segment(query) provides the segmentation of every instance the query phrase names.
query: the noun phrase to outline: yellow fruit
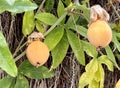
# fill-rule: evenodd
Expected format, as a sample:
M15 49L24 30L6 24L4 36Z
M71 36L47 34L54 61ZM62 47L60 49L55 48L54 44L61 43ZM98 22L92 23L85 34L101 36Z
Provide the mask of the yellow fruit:
M49 56L49 52L48 48L43 42L39 41L33 41L33 42L29 44L26 51L26 55L31 64L37 67L41 66L42 65L47 62Z
M89 42L97 48L102 47L102 48L106 46L111 42L112 38L112 32L110 27L106 21L102 20L97 20L91 24L88 29L87 34L87 35Z

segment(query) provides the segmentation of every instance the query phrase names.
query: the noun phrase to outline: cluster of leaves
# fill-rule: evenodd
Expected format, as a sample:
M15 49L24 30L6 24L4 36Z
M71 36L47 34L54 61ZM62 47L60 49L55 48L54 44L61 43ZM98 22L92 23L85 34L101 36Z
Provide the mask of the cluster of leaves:
M1 52L0 53L0 67L10 75L0 80L0 86L6 88L8 88L13 87L18 88L23 86L23 88L28 88L29 86L26 77L33 79L37 79L48 78L55 76L53 72L50 72L54 69L57 68L59 65L63 60L67 53L69 46L70 46L75 55L77 60L81 64L85 66L85 71L80 78L79 84L79 88L84 88L84 86L89 85L89 88L103 88L104 86L104 70L102 66L102 64L108 65L107 66L110 71L113 71L113 66L116 66L119 70L119 68L116 62L113 52L109 46L105 47L106 55L102 55L98 57L98 52L95 47L90 44L87 40L87 29L86 25L88 24L89 20L89 15L90 9L86 7L85 3L89 1L88 0L84 0L83 5L73 4L72 5L71 0L66 0L62 2L62 0L59 0L58 6L57 9L57 15L54 15L50 12L53 6L54 2L54 0L47 0L46 3L45 11L44 12L40 12L34 13L34 9L36 9L37 5L28 0L0 0L3 3L0 3L3 6L0 6L0 12L7 11L9 11L14 13L18 13L25 12L24 15L23 20L22 31L24 35L24 36L28 35L32 32L33 32L35 28L40 32L44 34L45 38L44 42L48 47L51 52L52 58L52 64L50 69L51 71L49 71L49 69L43 66L36 68L30 64L27 60L23 61L19 67L17 68L15 64L15 62L9 49L3 35L2 36L2 32L0 32L0 37L1 41L0 48ZM120 38L119 33L113 31L113 37L112 41L114 44L115 49L117 49L120 53L120 45L119 40ZM85 56L84 51L89 56L93 58L86 66L85 58ZM51 27L46 31L46 29L45 31L43 25ZM75 14L73 13L81 11L82 11L81 15ZM83 38L81 39L78 37L82 36ZM70 14L69 11L73 11ZM5 82L8 85L4 85ZM47 4L50 3L52 4ZM67 15L67 20L66 18Z

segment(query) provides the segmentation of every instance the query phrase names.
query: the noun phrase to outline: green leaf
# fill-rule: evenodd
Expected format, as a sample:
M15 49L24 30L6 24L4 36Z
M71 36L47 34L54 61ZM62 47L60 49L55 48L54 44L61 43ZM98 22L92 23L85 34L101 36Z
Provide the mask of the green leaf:
M99 82L98 82L94 80L91 80L93 81L89 84L88 88L99 88Z
M101 64L99 62L99 68L100 72L99 70L101 78L100 79L100 88L104 88L104 77L105 75L104 70Z
M98 69L98 62L96 58L94 58L86 65L85 70L85 71L92 75L92 73L95 73Z
M44 32L44 30L43 26L42 26L40 21L36 20L35 22L37 30L42 33Z
M76 6L75 9L78 9L83 11L83 15L89 23L90 17L90 9L88 8L84 5L78 5L80 6Z
M46 0L45 4L45 8L46 10L44 11L50 12L53 8L55 1L56 0Z
M19 75L17 78L16 83L14 87L15 88L29 88L29 84L27 79L22 75Z
M48 25L52 25L55 24L56 20L57 22L57 19L53 14L44 12L42 13L37 14L36 13L35 18L44 23Z
M71 0L65 0L65 4L68 6L71 2Z
M17 75L17 68L11 53L8 46L2 33L1 31L0 34L0 42L1 40L0 45L0 67L10 75L14 77Z
M64 28L60 26L59 26L54 29L46 36L45 41L44 41L47 46L48 46L49 50L50 50L54 49L57 44L58 44L62 37L64 33Z
M61 40L60 41L52 51L51 50L52 56L52 64L51 69L55 69L63 60L67 52L69 44L67 38L67 37L65 33L64 34Z
M32 11L27 11L29 12L25 12L23 19L22 31L24 35L25 36L30 34L34 29L35 24L34 23L34 12Z
M113 32L112 40L117 48L120 53L120 44L118 40L117 39L115 32Z
M76 29L76 27L74 23L75 22L76 24L77 19L78 21L79 15L71 15L68 20L65 26L66 28L70 29L71 28Z
M0 79L0 88L10 88L11 85L13 80L14 80L14 78L9 76L6 76L8 77L4 77L3 79Z
M113 53L110 47L108 46L106 46L105 49L108 57L114 64L118 69L120 69L117 63Z
M64 11L64 6L61 0L59 0L58 7L57 6L57 11L58 17L60 17L64 14L65 10Z
M85 41L81 40L82 45L84 50L89 56L93 57L97 57L98 53L95 47L89 43Z
M76 31L81 35L86 38L87 38L87 29L86 28L82 26L76 25L76 28L73 29Z
M23 74L28 77L33 79L37 79L50 78L54 76L54 73L50 71L49 70L49 69L43 66L41 66L37 68L34 66L30 64L28 60L25 60L24 63L23 61L19 67L19 73Z
M4 12L5 11L7 6L9 6L9 4L4 0L0 0L0 13Z
M97 59L93 59L86 65L85 70L86 68L86 72L84 72L80 78L79 83L79 88L85 88L83 87L89 84L91 84L91 83L95 77L95 73L97 72L98 68L98 64Z
M103 55L99 57L98 60L101 64L103 64L107 65L108 69L111 71L113 71L113 64L112 63L106 55Z
M69 43L78 61L83 65L85 65L85 60L83 48L82 48L80 40L75 34L76 33L71 32L73 31L67 30L65 31L67 31L67 35Z
M79 88L83 88L87 85L88 85L91 80L87 79L88 74L87 76L86 72L84 72L81 76L79 80Z
M9 5L13 5L15 1L16 0L5 0Z
M31 2L32 1L14 1L16 2L12 5L5 6L6 10L14 13L21 13L26 11L30 11L36 9L37 7L37 5L36 4Z

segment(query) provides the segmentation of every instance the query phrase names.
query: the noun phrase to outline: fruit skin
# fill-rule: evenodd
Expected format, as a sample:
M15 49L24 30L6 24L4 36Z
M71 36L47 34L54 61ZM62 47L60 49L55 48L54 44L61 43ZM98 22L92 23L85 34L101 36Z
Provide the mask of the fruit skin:
M42 65L47 62L49 56L49 52L48 48L43 42L39 41L33 41L33 42L29 44L26 50L26 55L31 64L37 67L41 66Z
M102 20L97 20L91 24L88 29L87 34L87 35L89 42L97 48L102 47L102 48L106 46L111 42L112 38L112 31L110 27L106 21Z

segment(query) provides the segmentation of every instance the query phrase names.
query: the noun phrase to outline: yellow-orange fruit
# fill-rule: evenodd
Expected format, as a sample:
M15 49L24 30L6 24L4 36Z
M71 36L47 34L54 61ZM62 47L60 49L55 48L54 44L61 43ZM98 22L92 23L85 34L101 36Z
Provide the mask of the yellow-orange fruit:
M112 31L110 27L106 21L102 20L97 20L91 24L88 29L87 34L87 35L89 42L97 48L100 47L104 47L108 45L111 41L112 39Z
M49 52L48 48L43 42L39 41L33 41L33 42L29 44L26 51L26 55L31 64L37 67L41 66L42 65L47 62L49 56Z

